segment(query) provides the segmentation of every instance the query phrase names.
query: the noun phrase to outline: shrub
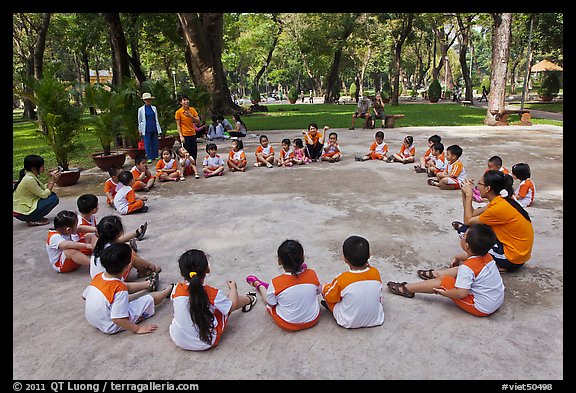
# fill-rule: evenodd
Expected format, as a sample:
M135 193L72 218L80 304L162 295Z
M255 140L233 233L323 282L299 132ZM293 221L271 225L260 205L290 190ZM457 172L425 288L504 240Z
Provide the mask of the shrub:
M434 79L431 83L428 89L428 96L430 101L432 102L436 102L440 99L441 95L441 87L440 82L436 79Z
M560 81L556 72L549 72L544 79L539 89L539 93L540 97L550 98L554 98L558 93L560 89Z
M250 97L252 102L255 103L259 103L260 101L260 94L256 85L255 84L252 88L251 94Z
M298 99L299 94L297 89L294 86L290 88L288 92L288 98L291 103L295 103Z

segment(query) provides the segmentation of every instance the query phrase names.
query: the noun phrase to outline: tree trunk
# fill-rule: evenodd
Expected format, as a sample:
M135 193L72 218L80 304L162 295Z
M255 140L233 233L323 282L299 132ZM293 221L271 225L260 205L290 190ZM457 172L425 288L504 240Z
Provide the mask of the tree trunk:
M465 101L473 101L472 81L470 77L470 74L467 62L467 49L469 44L470 38L469 36L471 19L467 20L468 24L465 26L461 17L458 13L456 17L458 23L460 35L459 50L459 60L461 67L465 85Z
M111 47L112 57L112 67L113 75L112 84L116 86L120 86L124 84L124 82L130 78L130 67L128 58L126 41L119 15L118 13L103 13L103 15L108 27L108 34Z
M41 23L38 29L38 34L34 48L33 54L34 60L34 77L38 80L42 78L43 72L43 57L45 49L46 43L46 38L51 17L51 13L44 13L42 16Z
M491 75L490 80L490 91L488 99L488 106L485 119L483 124L490 125L496 125L496 121L491 112L505 109L505 94L507 70L511 32L511 13L492 13L494 23L493 27Z
M333 103L339 99L339 91L338 82L339 66L344 45L350 35L353 31L355 26L355 22L359 15L360 14L356 14L345 20L343 24L343 29L340 36L337 41L332 63L326 81L324 103Z
M402 19L402 24L403 26L400 32L400 35L397 40L394 44L394 51L395 55L394 64L394 68L392 78L393 92L391 101L393 105L399 105L399 86L400 80L401 58L402 47L408 35L412 29L412 23L414 15L412 12L407 15L407 20Z
M221 60L223 41L223 13L177 13L186 44L190 51L190 59L192 71L192 78L197 86L205 86L212 96L209 106L209 112L227 114L242 108L233 102L227 83Z

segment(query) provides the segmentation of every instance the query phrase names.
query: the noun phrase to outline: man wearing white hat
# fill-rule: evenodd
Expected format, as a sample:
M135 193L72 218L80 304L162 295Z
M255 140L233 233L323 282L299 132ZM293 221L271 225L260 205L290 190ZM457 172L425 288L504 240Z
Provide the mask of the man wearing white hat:
M148 158L148 163L150 163L158 157L159 146L158 145L158 137L162 132L158 119L158 115L156 107L151 103L154 98L148 91L142 94L142 99L145 104L138 109L138 126L139 134L143 137L146 155Z

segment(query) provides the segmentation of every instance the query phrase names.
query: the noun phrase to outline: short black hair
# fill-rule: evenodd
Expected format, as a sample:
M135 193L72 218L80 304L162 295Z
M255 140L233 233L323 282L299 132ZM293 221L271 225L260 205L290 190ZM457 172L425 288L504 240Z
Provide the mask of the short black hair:
M446 150L449 152L454 155L458 158L460 158L463 152L462 148L458 145L451 145L446 148Z
M83 214L87 214L89 213L98 206L98 198L96 195L92 194L84 194L79 197L78 196L77 203L78 211Z
M281 143L290 146L291 142L289 138L286 138L282 139Z
M383 139L384 139L384 132L382 131L377 131L375 134L375 138L379 138L379 137Z
M466 238L466 242L470 247L470 251L475 255L482 256L488 253L491 248L493 247L497 240L496 236L493 230L489 225L483 224L473 224L468 228Z
M437 143L441 142L441 137L439 135L435 134L433 135L428 138L428 141L432 142Z
M441 153L444 151L444 145L440 142L436 142L431 146L431 150L432 149Z
M216 150L217 152L217 145L214 143L208 143L205 148L207 153L208 152L211 150Z
M369 242L365 238L358 236L352 235L345 240L342 247L344 256L348 262L352 265L356 267L361 267L366 265L370 256Z
M104 249L100 254L100 261L102 265L106 270L107 273L112 274L118 274L122 272L127 265L131 262L132 252L130 245L120 242L122 243L113 243Z
M130 185L130 183L133 179L133 175L130 171L126 170L122 170L118 175L119 182L126 186Z
M499 156L496 155L489 158L488 162L492 163L499 167L501 167L503 164L502 158Z
M517 163L512 166L511 170L513 175L517 178L521 180L525 180L531 177L531 170L528 164L526 163Z

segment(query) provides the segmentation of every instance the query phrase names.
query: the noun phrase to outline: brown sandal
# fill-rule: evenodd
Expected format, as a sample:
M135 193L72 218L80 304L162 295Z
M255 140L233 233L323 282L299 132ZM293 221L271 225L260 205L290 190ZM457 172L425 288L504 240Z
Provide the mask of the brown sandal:
M415 294L414 292L410 292L407 288L406 286L407 282L397 283L399 282L388 281L387 286L394 294L409 298L413 298Z
M427 270L419 270L417 271L417 275L424 280L428 280L432 279L437 278L433 273L434 270L433 269L429 269Z

